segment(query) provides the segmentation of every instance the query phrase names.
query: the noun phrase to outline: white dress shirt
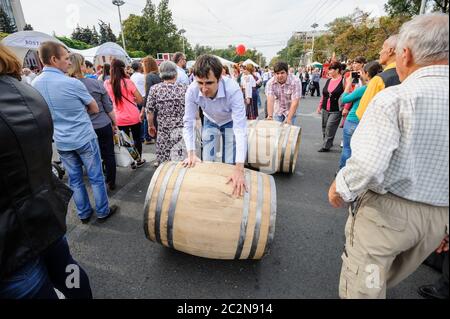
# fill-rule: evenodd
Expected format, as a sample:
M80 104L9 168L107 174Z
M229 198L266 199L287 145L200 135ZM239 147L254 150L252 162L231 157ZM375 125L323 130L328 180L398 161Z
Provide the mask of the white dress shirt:
M233 121L233 130L236 140L236 163L245 163L247 152L247 122L246 113L242 91L236 81L232 79L222 77L219 83L218 91L216 97L212 99L204 96L199 89L197 82L193 82L188 89L186 95L184 122L184 128L183 132L186 145L187 151L191 151L195 150L195 130L196 118L199 107L201 107L205 116L211 121L219 126L222 126Z
M130 79L132 80L142 97L144 97L146 92L145 91L145 75L142 73L136 72L134 72Z
M176 83L184 84L188 86L190 85L190 81L188 76L185 71L181 67L177 66L177 78Z
M409 200L436 206L449 206L449 66L437 65L421 68L413 73L400 85L387 88L376 95L370 104L351 140L352 155L336 178L336 190L345 201L349 202L368 189L381 194L390 193Z

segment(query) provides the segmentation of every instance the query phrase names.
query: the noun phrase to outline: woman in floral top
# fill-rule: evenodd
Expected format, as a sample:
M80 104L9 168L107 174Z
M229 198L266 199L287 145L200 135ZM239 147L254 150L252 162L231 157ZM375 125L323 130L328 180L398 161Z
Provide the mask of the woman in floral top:
M183 140L183 118L185 110L185 96L187 89L186 85L176 83L177 75L177 67L173 62L167 61L161 64L160 69L160 76L163 82L152 86L148 95L147 103L146 107L149 126L149 134L155 137L156 131L153 114L157 111L158 136L157 134L156 149L157 161L155 167L164 162L173 160L178 161L184 159L185 146Z

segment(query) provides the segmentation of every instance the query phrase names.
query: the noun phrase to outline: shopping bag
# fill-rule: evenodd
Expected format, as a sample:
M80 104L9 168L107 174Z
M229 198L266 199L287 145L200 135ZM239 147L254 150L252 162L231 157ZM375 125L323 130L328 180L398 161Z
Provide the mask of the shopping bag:
M140 155L136 148L135 148L133 140L124 132L123 131L119 131L119 145L124 147L126 148L133 159L133 160L138 161L140 160Z
M120 167L128 167L135 162L133 158L130 154L128 150L125 146L115 145L114 146L114 151L115 155L116 165Z

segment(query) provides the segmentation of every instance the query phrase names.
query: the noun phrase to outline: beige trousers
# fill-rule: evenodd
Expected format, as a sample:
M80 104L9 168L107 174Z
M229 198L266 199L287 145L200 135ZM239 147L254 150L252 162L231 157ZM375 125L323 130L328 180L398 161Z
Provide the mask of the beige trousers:
M340 298L359 299L386 299L386 288L395 286L415 271L421 264L439 245L446 234L449 221L449 208L432 206L407 200L391 194L382 195L368 191L356 201L352 214L352 208L345 228L346 244L342 258L343 262L340 277L339 294Z

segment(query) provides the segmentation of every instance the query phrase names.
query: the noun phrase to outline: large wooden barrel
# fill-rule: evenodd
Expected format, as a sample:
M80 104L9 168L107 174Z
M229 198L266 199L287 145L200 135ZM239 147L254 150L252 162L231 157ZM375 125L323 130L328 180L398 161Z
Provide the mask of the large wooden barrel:
M264 121L255 120L248 122L248 149L247 164L251 167L265 173L270 174L280 172L293 174L295 173L301 139L301 127L289 125L274 121L262 120Z
M201 257L216 259L261 259L267 252L274 236L276 215L276 189L273 177L256 171L245 170L245 176L249 192L239 198L232 197L232 186L225 184L233 172L234 166L220 163L205 162L197 165L193 168L184 168L181 163L168 162L159 166L150 183L145 202L145 209L144 226L146 237L150 240L182 252Z

